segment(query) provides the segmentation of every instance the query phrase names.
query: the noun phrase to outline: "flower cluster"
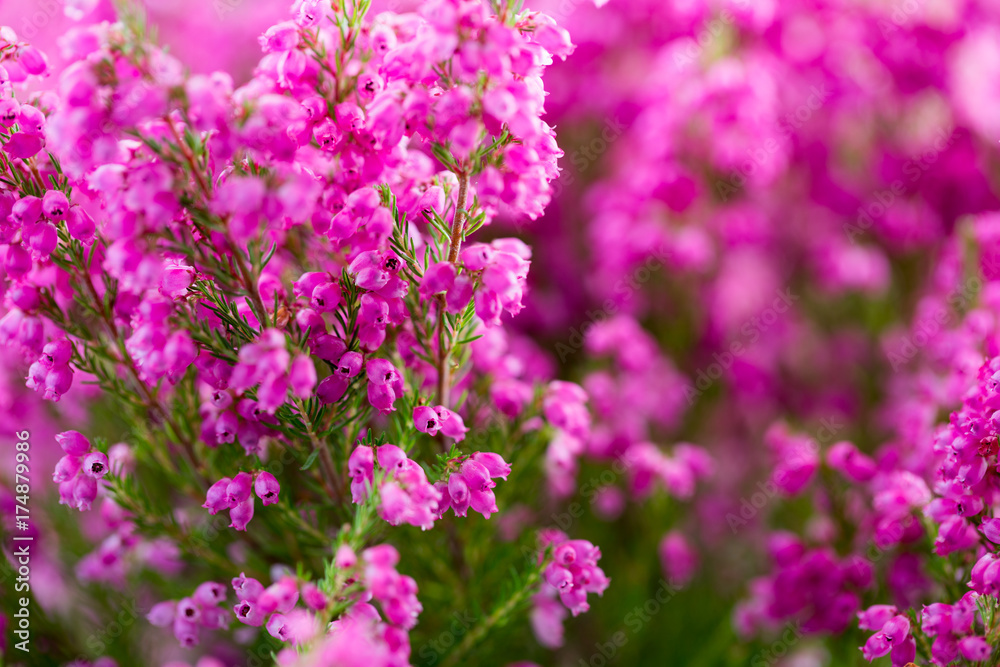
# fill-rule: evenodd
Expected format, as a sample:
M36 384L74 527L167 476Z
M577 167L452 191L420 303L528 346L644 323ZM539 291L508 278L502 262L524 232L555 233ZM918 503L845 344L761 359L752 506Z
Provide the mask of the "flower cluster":
M230 510L231 527L239 531L245 531L254 514L255 501L254 495L261 500L264 506L277 503L279 499L280 485L272 473L265 471L253 473L240 472L233 478L224 477L213 484L208 490L205 502L202 506L212 515L224 510Z
M751 598L740 603L735 613L738 628L746 634L752 634L757 628L777 625L792 619L800 619L802 630L806 632L843 632L852 621L860 602L860 592L871 587L873 580L873 567L868 560L854 555L841 559L829 549L808 549L795 535L788 533L776 533L770 536L768 548L776 569L772 575L755 580L750 584ZM906 637L898 638L901 643Z
M921 612L921 630L929 637L935 638L931 648L931 658L939 664L948 664L962 657L971 662L987 661L992 652L992 648L983 635L974 634L977 617L977 593L969 592L954 604L935 603L925 606Z
M419 406L413 409L413 419L416 430L435 437L439 432L445 436L454 439L457 443L464 439L467 429L460 415L444 406L439 405L435 407Z
M720 636L702 620L723 618L749 643L793 627L810 639L787 646L789 665L856 658L917 665L989 662L1000 643L1000 193L996 180L1000 15L991 1L878 3L614 0L572 4L552 0L357 0L264 0L216 22L235 5L177 0L191 15L162 21L168 39L197 25L202 44L162 45L137 3L69 0L70 28L53 16L47 30L0 28L0 345L0 417L26 427L14 466L0 466L0 520L15 523L25 477L54 466L59 502L82 511L69 526L35 486L28 532L54 554L33 554L31 595L53 623L47 645L83 655L72 633L55 633L78 600L88 620L126 587L136 600L192 596L156 606L148 618L187 647L201 641L199 667L232 663L234 644L266 650L280 666L508 663L521 638L551 649L630 624L627 595L602 596L612 576L640 592L644 582L669 581L679 622L649 623L681 664L712 661L691 636ZM180 654L166 632L167 646L122 638L112 649L121 664L168 664ZM615 658L636 664L653 643L628 641ZM452 630L454 607L476 611L472 627ZM235 607L214 583L234 575ZM121 433L129 444L108 448L95 436Z
M233 367L228 383L230 388L239 393L256 386L256 409L266 414L273 414L285 401L288 394L301 398L309 398L312 394L317 382L315 367L308 357L299 355L292 359L286 349L284 333L274 329L267 329L260 333L259 342L246 345L240 349L238 363Z
M439 513L441 494L428 480L422 467L397 446L386 443L375 448L361 444L352 452L348 464L353 502L358 503L364 502L375 485L376 462L380 478L377 487L379 498L379 512L383 519L393 525L404 523L420 527L425 530L431 528Z
M95 549L80 559L75 568L77 577L84 582L100 582L120 590L127 589L129 578L146 569L152 570L167 576L175 576L182 569L181 552L177 545L169 538L144 536L135 522L132 514L118 505L111 497L105 496L101 502L99 514L108 533Z
M257 627L265 625L271 635L283 641L295 638L286 621L286 614L290 614L295 607L300 597L299 584L293 576L283 576L274 583L266 588L256 579L247 577L243 573L231 582L237 598L237 602L233 609L237 619L244 624Z
M611 582L597 564L601 557L601 550L586 540L572 540L559 530L547 530L541 537L541 545L552 549L552 562L547 565L544 572L545 585L556 591L562 603L575 616L590 609L587 599L589 593L603 594Z
M870 626L862 629L878 630L875 634L871 636L862 649L865 659L870 661L891 653L892 667L901 667L912 662L916 654L916 645L914 640L910 635L910 622L906 616L898 615L879 623L878 614L868 614L861 617L860 624Z
M71 388L73 377L73 372L69 364L72 353L72 344L65 340L48 342L43 348L41 357L29 367L27 386L41 393L46 400L58 401L60 397ZM29 320L25 318L20 326ZM7 315L17 312L13 310Z
M458 469L434 485L441 494L438 513L439 518L450 508L459 517L465 517L469 508L481 514L487 519L498 510L493 489L497 486L492 478L500 478L506 480L512 469L498 454L488 452L474 452L471 456L463 461L451 461Z
M110 470L108 455L99 451L95 451L89 440L77 431L67 431L56 435L56 440L65 454L56 465L52 478L59 486L60 504L68 505L80 511L88 511L97 496L99 482Z
M164 601L154 605L147 614L147 618L151 624L157 627L170 627L181 646L192 647L199 644L202 629L210 630L225 629L229 626L230 616L222 606L227 600L226 588L221 584L213 582L204 582L188 597L177 600Z
M360 660L366 664L391 665L408 663L410 651L408 632L415 626L422 607L416 596L417 586L414 580L397 572L399 553L391 545L380 545L364 550L359 558L348 545L340 545L333 562L339 573L338 579L351 602L346 612L331 624L324 638L305 655L286 648L277 655L277 663L283 667L295 665L347 664ZM290 597L285 597L285 611L272 614L267 624L270 633L280 640L301 643L317 634L311 613L322 611L327 605L327 598L314 584L306 583L302 587L302 596L310 612L288 612L295 603ZM295 589L294 578L286 577L281 580L288 594ZM267 602L267 591L275 590L276 584L262 592L258 599ZM259 603L247 603L249 609L254 609Z

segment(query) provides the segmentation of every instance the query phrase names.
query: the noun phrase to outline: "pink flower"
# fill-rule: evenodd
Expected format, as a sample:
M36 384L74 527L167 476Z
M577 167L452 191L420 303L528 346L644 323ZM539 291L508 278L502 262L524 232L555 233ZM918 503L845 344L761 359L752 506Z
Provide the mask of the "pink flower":
M414 408L413 415L414 424L417 430L433 436L437 435L440 428L439 419L438 415L433 408L426 406L419 406Z
M404 389L402 377L389 361L375 358L368 361L366 368L368 380L368 395L371 405L377 409L380 413L385 414L394 411L393 403L403 393Z
M895 606L887 605L873 605L867 609L858 613L858 625L860 629L877 631L881 630L885 623L898 614L898 610Z
M91 446L89 442L83 435L76 431L66 431L55 436L57 442L67 455L74 456L84 456L90 452Z
M985 638L980 636L967 636L958 641L959 650L963 657L972 662L977 662L986 661L991 654L992 648Z
M862 649L865 659L870 662L879 657L886 655L898 647L908 646L910 625L908 619L902 615L897 615L886 622L878 632L871 636Z
M530 617L532 629L536 639L542 646L552 649L560 647L564 644L564 633L563 622L568 614L566 608L557 600L542 593L535 595L532 599L534 605Z
M249 473L245 472L239 472L228 485L226 489L226 499L230 506L234 506L250 498L253 479Z
M85 474L96 479L100 479L109 471L110 467L107 455L101 452L92 452L84 458L81 468Z
M80 457L67 455L61 458L57 464L53 476L53 481L57 483L67 482L72 479L80 472L83 461Z
M65 194L58 190L51 190L46 192L41 201L42 209L46 217L52 220L64 220L70 208L69 202Z
M876 465L874 461L858 451L852 443L846 442L840 442L833 445L827 454L827 459L830 466L847 477L857 482L864 482L870 480L876 472Z
M293 609L299 598L298 584L294 577L284 576L275 583L265 589L259 596L256 601L258 608L265 614L270 614L274 612L287 613Z
M231 522L228 526L239 531L246 531L247 526L254 514L254 500L251 495L245 499L234 504L230 510L230 516Z
M443 406L438 406L434 409L438 416L441 432L446 436L452 438L457 442L462 442L468 429L465 425L462 417L453 411Z
M231 584L239 601L251 600L255 600L263 593L264 589L263 585L257 580L253 578L247 577L242 572L240 576L232 579Z
M474 452L471 456L471 460L485 467L491 477L506 480L511 471L511 467L500 455L490 452Z
M371 447L360 445L351 454L348 461L348 470L351 480L352 501L356 504L362 502L366 496L373 483L374 473L374 452Z
M175 616L177 603L174 601L163 601L152 606L146 617L153 626L160 627L165 627L172 624Z
M262 501L265 506L277 503L280 490L279 483L271 473L266 471L258 473L254 482L254 490L256 494Z
M575 616L588 610L587 595L591 593L603 594L610 582L596 564L601 556L600 550L586 540L568 540L564 534L553 531L542 540L553 547L553 561L546 567L544 574L547 585L557 592L562 602L569 610Z
M661 540L659 546L659 552L662 568L669 581L678 586L684 586L691 580L697 568L697 556L682 534L676 531L670 531Z
M433 295L449 291L455 283L456 274L456 270L454 265L448 262L439 262L429 267L424 273L422 281L419 290L422 297L426 299Z

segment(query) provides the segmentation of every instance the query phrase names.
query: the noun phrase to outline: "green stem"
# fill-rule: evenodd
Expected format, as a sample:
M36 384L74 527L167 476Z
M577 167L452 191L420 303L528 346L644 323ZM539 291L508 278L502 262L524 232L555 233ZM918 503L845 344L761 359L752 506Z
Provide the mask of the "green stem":
M451 352L451 345L445 343L445 332L446 310L445 297L441 296L438 300L439 304L437 328L438 346L438 369L437 398L440 405L449 406L451 377L449 365ZM469 180L468 174L464 172L458 172L459 188L449 246L448 262L453 263L457 261L465 227L465 210Z
M317 435L304 403L301 399L296 399L295 403L305 426L313 450L318 451L318 457L325 478L323 482L328 494L337 502L338 506L343 505L343 493L336 467L333 461L327 442L321 441Z
M537 590L537 585L541 578L541 568L532 571L518 590L509 598L492 612L484 621L467 634L462 642L448 655L446 660L442 663L442 667L448 667L462 663L464 657L496 627L503 625L508 619L516 613L521 605L527 602Z

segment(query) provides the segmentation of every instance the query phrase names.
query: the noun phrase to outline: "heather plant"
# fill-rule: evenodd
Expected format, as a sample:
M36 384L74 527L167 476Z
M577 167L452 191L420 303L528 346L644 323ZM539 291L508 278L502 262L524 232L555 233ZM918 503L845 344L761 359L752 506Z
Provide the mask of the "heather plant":
M64 7L72 28L0 28L0 268L2 275L0 410L7 429L0 478L3 541L0 656L14 664L79 665L590 665L995 665L999 655L1000 300L997 125L991 112L1000 53L996 3L592 0L306 0L211 6L218 18L246 13L262 28L206 26L196 48L176 39L178 26L199 25L205 6L165 17L163 8L73 0ZM259 51L255 67L239 63L249 42Z
M26 387L55 404L79 385L129 437L119 445L70 429L53 436L63 453L51 470L60 504L81 512L98 511L106 538L76 564L76 578L142 597L147 620L187 649L238 635L257 659L283 664L408 664L412 655L409 634L431 602L439 619L467 607L482 615L459 644L440 657L455 665L540 596L550 596L576 616L609 585L593 543L517 521L500 544L480 525L537 482L539 449L550 439L579 440L590 434L586 392L576 385L555 380L500 320L521 310L532 250L517 238L474 239L499 214L537 218L547 201L560 152L543 114L543 70L573 50L568 36L550 17L503 2L427 2L418 13L370 15L368 0L334 4L308 0L259 37L263 55L250 80L238 88L225 72L193 76L157 42L138 7L119 4L117 20L74 28L61 40L65 65L52 92L13 92L50 71L45 55L8 28L3 28L3 226L6 309L0 328L6 344L29 362ZM75 658L80 645L45 633L34 641L35 653L60 662ZM39 471L26 446L18 449L18 472ZM403 554L391 543L396 529L407 535ZM399 570L432 577L430 598L418 579ZM149 573L171 584L142 586Z

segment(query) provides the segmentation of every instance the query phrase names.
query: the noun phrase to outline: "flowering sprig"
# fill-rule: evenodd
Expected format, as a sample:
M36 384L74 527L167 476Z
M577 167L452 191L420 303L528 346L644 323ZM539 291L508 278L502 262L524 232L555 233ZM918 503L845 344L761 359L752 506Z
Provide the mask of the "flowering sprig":
M477 237L498 219L539 218L548 202L561 151L544 116L544 70L573 51L568 34L547 16L510 2L433 0L412 14L368 14L369 1L298 0L290 15L260 35L261 58L250 80L237 87L227 73L191 74L156 41L140 12L123 0L116 22L74 28L63 41L64 60L53 95L15 95L12 83L49 73L44 55L5 32L0 61L0 237L5 311L0 338L25 358L27 386L47 401L89 401L114 415L104 427L128 432L128 458L71 431L59 435L65 454L54 470L62 502L84 511L100 496L108 537L81 564L82 579L120 583L132 570L122 565L102 571L98 561L120 559L172 576L198 570L201 581L153 608L148 617L187 647L221 636L233 618L281 644L277 663L334 662L349 651L386 665L409 661L409 633L423 616L417 581L407 570L445 579L483 569L481 521L514 508L512 498L537 484L543 446L555 496L564 495L592 432L586 389L552 379L550 369L517 345L509 323L524 307L533 251L519 238ZM490 633L528 609L544 578L574 615L587 611L587 594L607 588L596 546L563 536L548 555L517 569L523 555L508 545L495 560L512 565L513 578L488 574L481 591L512 589L448 659L455 664ZM407 525L446 535L450 564L396 549L409 535ZM688 449L689 487L709 466ZM231 578L236 605L216 582Z

